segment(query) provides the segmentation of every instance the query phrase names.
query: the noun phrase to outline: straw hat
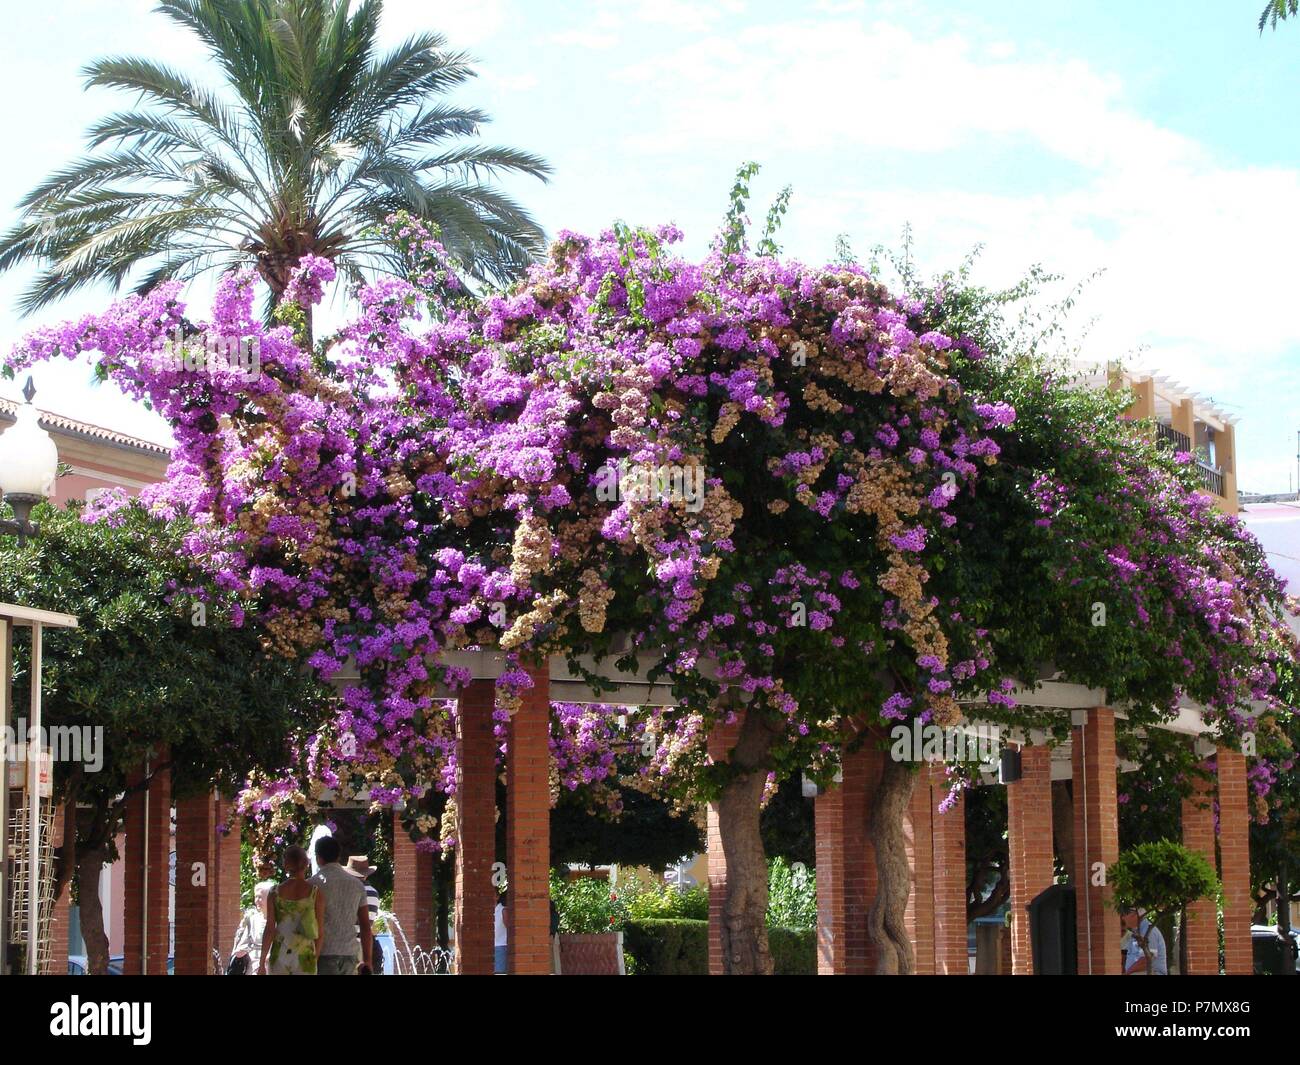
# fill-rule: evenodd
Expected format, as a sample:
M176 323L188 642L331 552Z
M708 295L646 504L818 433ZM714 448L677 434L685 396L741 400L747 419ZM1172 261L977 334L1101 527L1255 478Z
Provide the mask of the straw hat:
M378 867L369 864L368 857L363 855L359 856L354 855L349 857L349 860L344 868L351 874L359 878L364 878L375 872Z

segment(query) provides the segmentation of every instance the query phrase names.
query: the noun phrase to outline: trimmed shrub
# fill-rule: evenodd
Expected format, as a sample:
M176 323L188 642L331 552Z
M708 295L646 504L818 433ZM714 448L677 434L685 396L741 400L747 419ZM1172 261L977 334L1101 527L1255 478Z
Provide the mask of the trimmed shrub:
M769 946L773 957L775 975L816 975L817 968L816 939L815 929L795 929L780 927L768 927Z
M646 919L627 922L624 938L625 952L635 958L635 974L640 975L708 975L708 920L672 919Z
M708 920L666 919L647 919L627 921L624 940L625 952L634 959L634 970L637 975L708 975ZM768 928L769 942L777 975L813 975L816 971L816 931L779 928Z

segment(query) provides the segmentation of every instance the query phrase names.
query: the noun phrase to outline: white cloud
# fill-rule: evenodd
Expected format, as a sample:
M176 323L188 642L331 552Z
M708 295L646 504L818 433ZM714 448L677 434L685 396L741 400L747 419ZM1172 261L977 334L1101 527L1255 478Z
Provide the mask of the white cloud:
M575 47L580 49L605 50L618 46L622 38L618 33L584 28L560 31L548 35L546 42L564 48Z
M477 46L508 27L508 16L502 0L474 0L470 2L430 2L426 0L385 0L380 27L380 41L383 46L391 47L417 33L437 32L446 37L450 48L457 50Z
M915 226L921 249L936 267L952 265L976 242L987 246L981 272L992 281L1010 281L1036 261L1076 279L1105 267L1080 302L1078 322L1099 316L1086 344L1089 355L1113 357L1147 345L1144 361L1176 376L1193 389L1243 408L1243 480L1276 483L1286 464L1271 443L1288 414L1259 409L1260 421L1252 427L1253 378L1295 383L1300 320L1294 313L1294 248L1300 245L1300 215L1286 206L1300 202L1300 173L1290 168L1245 166L1215 156L1206 146L1137 112L1120 77L1075 58L1027 53L1002 41L983 46L954 32L928 38L898 24L822 17L794 19L696 39L623 70L638 113L638 128L620 147L659 164L722 147L737 159L755 158L796 191L786 232L786 249L809 259L827 256L838 232L874 239L895 235L906 220ZM992 158L1004 168L986 176L979 167Z

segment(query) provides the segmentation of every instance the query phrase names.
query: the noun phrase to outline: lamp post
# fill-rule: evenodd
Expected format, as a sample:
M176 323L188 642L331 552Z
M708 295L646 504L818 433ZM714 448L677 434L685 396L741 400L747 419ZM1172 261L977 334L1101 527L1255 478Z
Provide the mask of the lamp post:
M20 547L39 530L30 520L31 508L52 494L58 466L57 445L39 425L37 412L32 403L35 390L30 376L23 390L26 403L17 410L15 424L0 436L0 491L15 513L13 519L0 519L0 532L17 535ZM28 805L28 933L27 972L36 973L36 962L40 843L40 775L43 762L41 744L41 671L42 627L39 621L32 621L31 703L29 737L36 739L34 757L31 744L25 745ZM4 780L0 783L0 971L8 971L8 892L11 888L6 882L9 843L8 778L8 750L1 759ZM3 667L0 724L0 748L6 745L9 733L13 622L17 619L6 616L3 627L0 663Z
M37 411L31 403L36 391L29 376L23 391L26 402L17 410L15 424L0 436L0 490L14 512L14 518L0 520L0 531L17 535L20 546L39 530L29 519L32 508L52 494L54 481L57 475L58 455L54 441L39 425Z

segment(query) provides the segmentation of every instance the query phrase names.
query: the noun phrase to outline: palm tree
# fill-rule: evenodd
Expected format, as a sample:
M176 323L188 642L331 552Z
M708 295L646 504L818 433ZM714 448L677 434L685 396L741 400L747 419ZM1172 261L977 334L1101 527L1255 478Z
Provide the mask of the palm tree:
M1300 14L1300 0L1269 0L1258 21L1258 29L1262 35L1266 25L1275 30L1279 21L1284 21Z
M89 154L50 176L20 202L20 222L0 239L0 271L34 261L41 269L19 303L26 314L94 281L145 291L161 281L254 264L277 301L302 255L328 257L349 280L402 269L400 259L374 234L374 226L399 209L440 226L443 243L472 279L501 283L517 275L544 246L542 229L527 211L494 184L497 175L522 173L545 179L551 168L537 155L472 140L488 117L480 110L451 105L444 96L474 75L466 55L448 51L440 34L419 34L385 55L375 47L383 0L317 0L161 0L157 11L198 36L223 73L222 89L211 91L162 63L131 57L102 58L83 71L88 83L136 93L136 106L108 116L88 130Z

